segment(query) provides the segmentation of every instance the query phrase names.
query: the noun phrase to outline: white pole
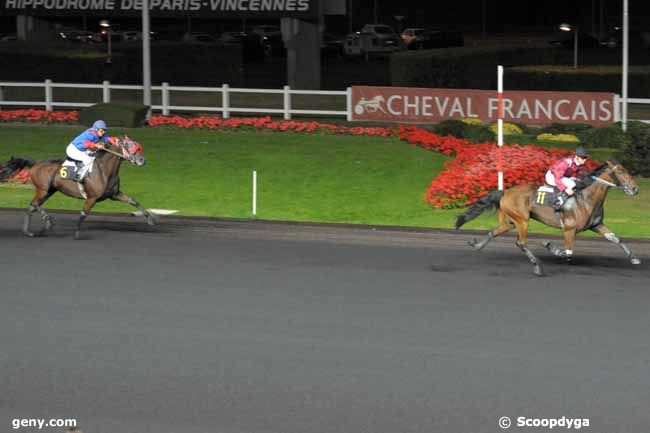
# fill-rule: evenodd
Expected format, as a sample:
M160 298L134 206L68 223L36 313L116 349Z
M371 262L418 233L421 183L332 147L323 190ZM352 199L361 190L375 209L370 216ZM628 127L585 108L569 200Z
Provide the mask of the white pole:
M624 0L623 9L623 54L622 77L622 130L627 131L628 105L628 74L629 52L629 19L628 0Z
M102 97L103 103L109 103L111 98L110 86L110 82L108 81L103 81L102 84Z
M163 82L162 85L161 95L162 103L162 109L163 115L168 116L170 112L169 107L170 103L169 96L169 85L167 82Z
M284 120L291 120L291 99L290 86L286 85L285 85L283 89L283 100L284 116Z
M257 174L256 170L253 170L253 186L252 207L252 215L255 219L256 216L257 208Z
M498 190L503 192L504 186L502 156L503 138L503 66L499 65L498 68L498 122L497 120L498 128L498 154L497 158L498 178Z
M143 81L143 104L149 107L151 107L151 69L150 46L150 28L149 5L149 0L142 0L142 43ZM152 110L149 108L147 115L149 119Z
M53 97L52 82L50 79L46 79L45 82L45 88L46 110L48 111L52 111L53 109Z
M225 120L230 118L230 104L229 85L227 84L222 84L222 116Z

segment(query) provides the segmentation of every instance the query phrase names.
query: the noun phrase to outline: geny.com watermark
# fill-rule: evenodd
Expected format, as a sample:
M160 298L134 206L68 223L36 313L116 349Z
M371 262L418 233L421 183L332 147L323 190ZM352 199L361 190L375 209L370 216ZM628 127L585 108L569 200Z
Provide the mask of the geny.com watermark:
M40 430L44 428L55 427L76 427L77 423L76 419L38 419L35 418L31 419L12 419L12 428L15 430L25 427L37 428Z
M514 424L518 427L541 427L551 429L559 428L570 429L580 429L584 427L589 427L590 423L590 419L574 418L568 418L564 416L560 418L529 418L521 416L516 418L516 423ZM503 429L508 429L513 425L512 420L508 417L503 416L499 419L498 424Z

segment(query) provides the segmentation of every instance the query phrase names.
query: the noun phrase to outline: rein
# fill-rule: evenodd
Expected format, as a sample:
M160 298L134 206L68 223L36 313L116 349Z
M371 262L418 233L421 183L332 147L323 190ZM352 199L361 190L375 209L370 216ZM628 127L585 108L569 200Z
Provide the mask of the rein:
M123 154L118 153L109 149L105 147L102 147L102 151L103 150L118 157L122 159L128 160L128 158L124 157Z
M593 180L597 183L601 184L608 187L609 188L613 188L624 189L621 186L607 181L598 177L594 176L591 176L592 180Z

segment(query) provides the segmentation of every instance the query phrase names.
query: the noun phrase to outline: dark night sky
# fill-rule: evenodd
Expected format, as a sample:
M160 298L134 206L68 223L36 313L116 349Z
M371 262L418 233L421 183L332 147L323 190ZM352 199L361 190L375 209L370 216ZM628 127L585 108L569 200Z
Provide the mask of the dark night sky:
M441 26L460 27L464 30L482 31L482 4L486 5L487 30L491 32L530 28L542 28L556 25L560 22L578 22L581 27L587 29L593 26L598 26L601 20L601 7L604 22L607 26L622 22L622 0L455 0L451 1L431 0L352 0L354 23L356 27L373 20L373 6L376 2L379 13L379 21L395 25L394 15L405 15L404 27L415 26L428 26L437 27ZM639 27L650 28L650 0L629 0L630 24Z

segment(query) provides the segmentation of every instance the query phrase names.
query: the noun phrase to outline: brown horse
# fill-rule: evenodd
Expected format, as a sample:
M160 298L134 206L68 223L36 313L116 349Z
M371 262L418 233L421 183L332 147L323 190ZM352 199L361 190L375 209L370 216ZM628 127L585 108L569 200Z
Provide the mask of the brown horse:
M557 212L551 207L537 204L535 197L537 188L532 185L522 185L514 186L504 191L493 191L469 207L468 211L456 219L456 230L488 209L496 206L499 210L499 226L491 231L480 242L475 239L468 243L476 250L481 250L495 237L516 228L518 232L516 244L534 266L534 274L542 276L543 272L540 262L527 247L527 233L530 218L534 219L548 226L562 229L564 237L564 250L548 242L543 243L547 249L556 256L571 260L577 233L586 230L591 230L598 233L608 240L620 246L632 264L636 265L641 263L621 240L603 223L604 213L603 205L610 188L619 188L629 195L636 195L640 191L633 178L622 165L613 161L608 161L592 173L579 179L577 183L581 188L566 203L561 211Z
M30 168L30 178L36 189L36 193L29 207L24 220L23 231L26 235L32 237L36 235L29 230L32 213L39 211L43 221L43 229L37 234L43 234L53 227L52 217L41 207L54 193L58 191L70 197L85 200L81 214L75 228L75 240L80 238L81 225L96 203L108 199L125 202L139 209L143 214L148 224L153 226L156 222L154 216L135 200L120 191L120 184L119 171L122 161L126 160L137 166L143 166L146 162L142 146L125 135L113 144L108 144L98 152L92 171L85 178L82 185L70 179L62 166L63 160L45 160L36 162L20 158L14 158L3 166L1 182L23 168Z

